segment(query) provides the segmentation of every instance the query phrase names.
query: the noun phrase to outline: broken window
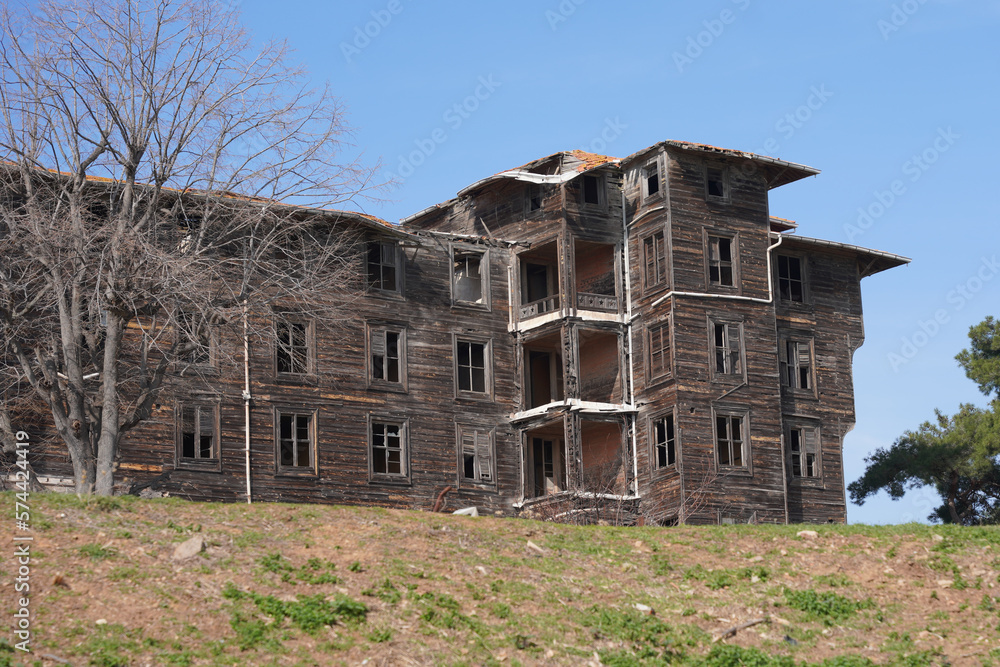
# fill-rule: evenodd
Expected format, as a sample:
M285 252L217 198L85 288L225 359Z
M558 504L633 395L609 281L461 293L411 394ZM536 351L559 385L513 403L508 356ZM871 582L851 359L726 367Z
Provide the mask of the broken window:
M454 303L469 304L487 304L488 295L488 256L485 251L481 251L455 248L453 252L452 275L452 289Z
M743 375L741 332L741 325L737 323L729 323L711 322L714 348L714 375Z
M707 199L717 201L729 201L728 173L724 168L708 167L706 170L706 195Z
M529 214L542 209L543 195L542 186L537 184L528 184L525 189L525 214Z
M717 458L719 466L732 467L747 467L747 457L745 452L746 438L746 413L737 414L731 413L720 414L716 412L715 421Z
M650 290L664 284L666 280L666 248L664 232L659 231L643 239L644 281L645 289Z
M563 491L566 487L563 440L543 436L543 437L529 437L528 466L529 475L526 484L525 494L529 497L538 497Z
M789 467L792 476L796 478L820 478L820 445L819 428L812 426L792 425L787 432Z
M488 395L490 391L489 362L490 344L486 342L456 339L455 346L456 371L458 394Z
M709 284L715 286L733 287L735 283L734 238L725 236L708 236L708 262Z
M649 379L652 381L670 374L670 333L669 322L664 322L659 324L648 326L648 335Z
M792 389L814 392L813 362L812 343L811 339L787 339L782 339L779 348L779 358L782 382L783 385Z
M601 176L589 174L582 175L583 199L584 203L590 205L601 205L603 202L603 180Z
M212 337L208 324L201 315L182 311L177 316L179 359L186 363L196 365L207 365L212 363Z
M183 464L196 464L206 462L217 463L219 458L218 441L218 406L214 404L185 404L178 404L176 413L178 418L177 433L178 463Z
M457 428L458 436L459 475L462 482L468 482L490 484L494 483L493 438L493 432L490 428L459 424Z
M406 457L406 434L405 422L397 421L385 421L378 419L372 419L370 426L370 440L371 470L373 477L406 478L408 474L408 467Z
M367 260L367 271L369 284L372 288L388 292L400 292L399 276L400 272L400 254L397 245L390 241L373 241L368 243Z
M676 465L676 439L673 414L667 414L651 420L651 437L653 449L653 464L655 469L660 469Z
M284 319L279 319L276 323L276 347L275 364L277 373L284 375L303 375L311 372L312 361L311 344L311 325L303 321Z
M787 301L804 302L804 282L802 266L802 261L799 257L785 256L778 256L778 286L780 299Z
M370 382L374 385L386 385L390 388L402 389L405 384L406 361L405 356L405 329L401 327L381 326L370 326L369 331L370 369Z
M277 429L276 437L278 472L305 473L315 473L315 412L284 410L278 409L276 413Z
M659 193L659 171L657 162L654 161L646 165L643 170L643 176L644 194L646 198L651 197Z

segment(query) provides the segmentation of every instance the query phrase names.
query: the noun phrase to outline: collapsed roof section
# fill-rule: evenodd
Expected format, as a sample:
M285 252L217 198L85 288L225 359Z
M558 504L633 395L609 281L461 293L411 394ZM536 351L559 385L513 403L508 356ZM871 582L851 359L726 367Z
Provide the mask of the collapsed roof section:
M449 207L459 199L466 197L498 182L512 180L536 184L563 184L587 172L610 166L618 167L632 163L663 147L675 150L743 161L751 169L760 171L766 179L769 190L807 177L819 174L820 170L807 166L753 153L691 142L671 140L666 140L645 148L625 158L620 158L577 150L558 152L479 180L458 191L457 197L431 206L400 220L399 225L405 225L436 211Z

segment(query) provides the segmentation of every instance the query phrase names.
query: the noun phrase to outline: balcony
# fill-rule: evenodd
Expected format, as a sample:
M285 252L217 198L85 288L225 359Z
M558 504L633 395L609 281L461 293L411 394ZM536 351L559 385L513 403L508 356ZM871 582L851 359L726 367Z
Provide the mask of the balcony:
M613 295L609 295L577 292L577 308L580 310L586 310L613 313L619 313L618 298Z
M520 321L540 315L558 310L560 306L560 299L558 294L542 298L524 305L520 306L518 313Z

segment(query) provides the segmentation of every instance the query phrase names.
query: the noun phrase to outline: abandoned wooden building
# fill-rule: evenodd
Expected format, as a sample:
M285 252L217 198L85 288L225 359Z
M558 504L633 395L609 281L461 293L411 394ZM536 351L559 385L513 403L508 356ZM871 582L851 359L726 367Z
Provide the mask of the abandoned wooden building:
M153 419L130 435L121 450L117 476L130 483L158 479L156 490L197 500L330 502L430 509L446 488L448 508L472 506L493 513L553 516L612 506L646 522L844 522L847 516L841 442L855 422L851 355L864 342L860 279L910 261L894 254L797 235L795 223L769 215L768 191L818 173L809 167L755 154L667 140L621 159L570 150L472 183L452 199L392 224L351 213L328 213L354 222L368 240L358 268L367 274L368 293L352 305L350 324L334 337L307 319L275 319L279 343L250 355L250 421L245 418L243 368L212 367L213 358L197 360L212 371L167 388ZM66 475L64 460L35 463L41 475Z

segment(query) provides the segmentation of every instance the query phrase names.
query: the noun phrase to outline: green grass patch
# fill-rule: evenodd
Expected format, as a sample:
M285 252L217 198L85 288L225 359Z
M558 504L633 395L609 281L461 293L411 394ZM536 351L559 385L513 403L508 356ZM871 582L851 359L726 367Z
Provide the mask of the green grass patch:
M104 560L112 558L118 554L116 548L103 546L95 543L81 545L78 550L83 555L95 560Z
M856 601L832 592L819 593L812 589L798 590L793 590L785 588L784 594L788 607L802 612L811 620L821 621L826 625L831 625L836 621L840 621L853 617L859 610L875 608L875 603L870 599Z

